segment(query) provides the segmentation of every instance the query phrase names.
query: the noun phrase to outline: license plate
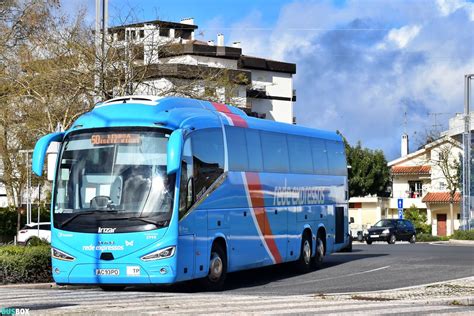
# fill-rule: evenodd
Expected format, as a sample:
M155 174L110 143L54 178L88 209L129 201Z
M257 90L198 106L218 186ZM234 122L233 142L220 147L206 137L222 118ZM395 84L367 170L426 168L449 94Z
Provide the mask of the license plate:
M119 276L120 272L120 270L118 269L96 269L96 275L109 276Z
M378 235L370 235L371 238L377 238L380 236Z

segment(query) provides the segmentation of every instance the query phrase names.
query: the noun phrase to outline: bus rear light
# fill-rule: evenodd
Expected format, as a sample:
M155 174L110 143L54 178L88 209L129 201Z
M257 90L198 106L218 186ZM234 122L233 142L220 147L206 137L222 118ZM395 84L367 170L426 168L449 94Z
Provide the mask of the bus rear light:
M175 254L176 248L175 246L171 246L153 252L142 257L141 258L142 260L147 261L154 260L158 260L172 257Z
M72 256L66 253L54 248L51 248L51 253L53 258L60 260L67 261L72 261L76 259Z

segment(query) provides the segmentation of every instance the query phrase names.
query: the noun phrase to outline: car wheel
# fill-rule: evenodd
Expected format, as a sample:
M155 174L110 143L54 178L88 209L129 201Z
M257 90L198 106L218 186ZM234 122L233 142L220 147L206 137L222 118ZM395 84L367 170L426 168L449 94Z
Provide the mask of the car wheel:
M227 260L225 252L219 244L214 244L212 248L211 253L209 265L209 271L207 276L201 280L202 285L207 289L213 291L218 291L222 289L226 278L227 268Z
M388 241L387 240L388 244L395 244L396 240L396 236L393 234L391 234Z
M125 286L115 285L101 285L100 288L104 291L121 291L125 289Z
M28 239L25 243L25 246L32 246L32 238Z
M367 237L366 242L369 246L370 245L372 244L372 240L368 238Z
M363 242L364 239L362 235L357 235L357 241L362 242Z
M412 245L413 244L416 242L416 236L417 235L413 234L410 239L409 241Z

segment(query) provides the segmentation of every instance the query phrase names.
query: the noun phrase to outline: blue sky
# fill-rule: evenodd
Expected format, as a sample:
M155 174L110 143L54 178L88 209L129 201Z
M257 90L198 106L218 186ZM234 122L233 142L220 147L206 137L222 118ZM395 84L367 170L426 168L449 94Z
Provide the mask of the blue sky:
M399 157L401 135L404 130L404 113L406 113L412 152L421 143L428 130L433 128L434 118L446 128L448 119L463 110L463 75L474 72L474 5L472 1L456 0L356 0L320 1L304 0L284 1L278 0L156 1L109 0L112 23L118 23L133 9L132 20L144 20L159 19L177 21L184 17L194 17L199 27L197 39L215 39L217 33L224 33L227 43L241 41L244 54L260 56L296 63L297 71L294 82L297 93L295 113L299 124L316 128L340 130L352 144L360 140L364 146L374 149L382 149L389 160ZM70 12L78 5L86 6L91 20L94 15L94 0L63 1L63 7Z

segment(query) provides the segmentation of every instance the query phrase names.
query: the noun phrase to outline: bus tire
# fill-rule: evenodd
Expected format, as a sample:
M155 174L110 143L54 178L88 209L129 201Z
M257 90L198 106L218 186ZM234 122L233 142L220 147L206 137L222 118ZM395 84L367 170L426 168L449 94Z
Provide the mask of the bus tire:
M312 248L310 234L306 233L303 236L301 246L300 256L297 262L296 263L298 271L302 273L306 273L310 271L312 267L311 260L312 262Z
M100 285L99 287L104 291L121 291L125 289L125 286L117 285Z
M218 291L223 289L224 283L226 278L227 270L227 257L225 252L219 244L215 243L212 248L211 253L209 265L209 272L207 276L202 279L202 284L207 290L214 291Z
M312 259L312 267L316 269L320 269L322 267L324 258L325 248L324 243L320 235L318 234L316 241L316 253L314 257Z

